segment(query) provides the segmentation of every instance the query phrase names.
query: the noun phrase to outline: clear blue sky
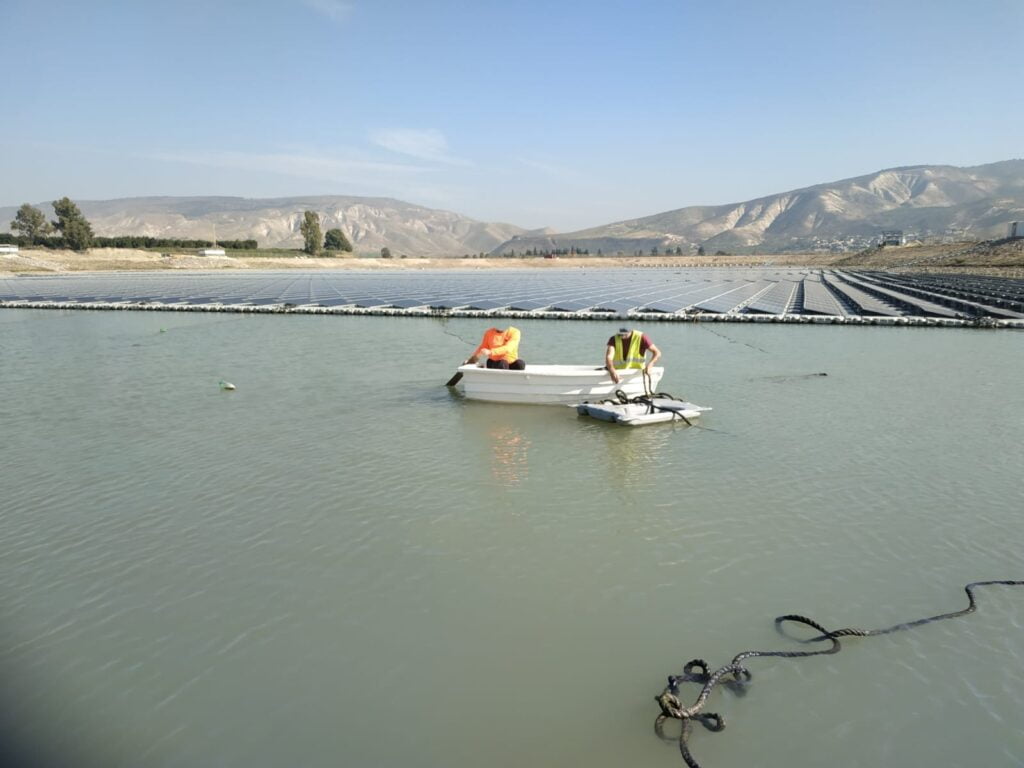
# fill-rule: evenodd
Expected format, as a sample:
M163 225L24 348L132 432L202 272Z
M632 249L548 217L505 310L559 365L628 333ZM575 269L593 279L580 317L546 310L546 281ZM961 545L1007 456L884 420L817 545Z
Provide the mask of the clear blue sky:
M704 0L598 0L127 0L120 2L0 0L0 53L5 84L0 124L0 206L68 197L79 200L148 195L235 195L251 197L336 194L389 196L482 219L565 231L697 204L727 203L900 165L925 164L971 165L1024 156L1024 3L1019 0Z

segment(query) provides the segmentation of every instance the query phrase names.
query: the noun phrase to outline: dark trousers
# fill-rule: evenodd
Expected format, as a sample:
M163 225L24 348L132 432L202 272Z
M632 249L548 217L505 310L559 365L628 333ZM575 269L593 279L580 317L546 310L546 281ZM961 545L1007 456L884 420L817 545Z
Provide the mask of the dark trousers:
M504 360L496 360L488 358L486 362L486 368L492 369L513 370L524 370L526 364L522 359L518 359L511 364Z

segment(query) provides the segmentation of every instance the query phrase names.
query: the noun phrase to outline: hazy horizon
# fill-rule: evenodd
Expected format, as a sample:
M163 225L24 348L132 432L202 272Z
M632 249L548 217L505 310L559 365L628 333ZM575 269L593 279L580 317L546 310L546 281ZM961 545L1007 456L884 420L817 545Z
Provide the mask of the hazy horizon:
M803 0L772 8L744 1L708 6L656 0L638 9L624 3L481 4L314 0L156 4L140 6L49 4L9 0L0 11L11 82L18 85L0 127L0 207L69 196L83 200L162 196L222 196L261 198L330 195L388 197L489 221L565 232L694 205L724 204L912 164L972 166L1024 156L1018 128L1024 105L1017 96L1022 67L1004 31L1022 27L1024 7L1009 0L983 0L970 8L943 2L924 9L909 1L828 8Z

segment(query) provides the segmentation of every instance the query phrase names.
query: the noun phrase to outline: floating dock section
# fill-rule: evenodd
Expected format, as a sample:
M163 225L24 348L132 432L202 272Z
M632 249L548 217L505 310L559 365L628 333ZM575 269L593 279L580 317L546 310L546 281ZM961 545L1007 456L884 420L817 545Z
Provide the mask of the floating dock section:
M1004 327L1024 327L1024 280L949 274L899 274L865 270L742 268L692 269L566 269L478 271L405 270L385 273L353 271L210 273L107 273L24 276L0 279L0 307L78 309L521 318L669 321L781 322Z

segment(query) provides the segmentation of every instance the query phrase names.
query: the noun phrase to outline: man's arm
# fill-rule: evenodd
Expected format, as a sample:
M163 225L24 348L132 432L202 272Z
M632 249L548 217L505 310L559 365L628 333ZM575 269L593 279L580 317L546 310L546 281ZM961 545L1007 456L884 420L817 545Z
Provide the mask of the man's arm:
M490 350L486 348L488 334L486 331L480 344L471 356L463 363L464 365L475 364L479 359L482 354L490 354Z
M614 368L614 349L612 345L606 346L605 366L608 371L611 378L614 383L619 383L620 378L617 372Z
M649 374L652 367L661 357L661 353L658 347L652 343L648 347L648 352L652 353L652 357L645 365L644 370Z

